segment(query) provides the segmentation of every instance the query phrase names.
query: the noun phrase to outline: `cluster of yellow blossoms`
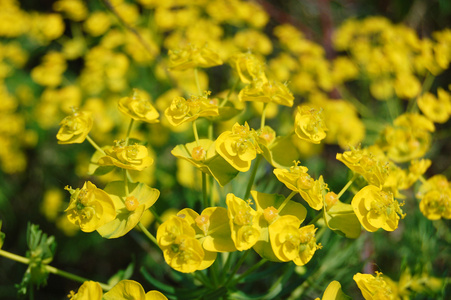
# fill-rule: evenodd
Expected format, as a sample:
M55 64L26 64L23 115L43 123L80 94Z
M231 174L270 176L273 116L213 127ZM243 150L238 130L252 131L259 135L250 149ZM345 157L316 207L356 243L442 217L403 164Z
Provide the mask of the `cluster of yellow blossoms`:
M97 231L104 239L120 238L138 226L160 248L168 265L179 272L194 273L211 267L222 253L253 250L265 261L292 262L298 267L307 264L322 245L317 242L327 228L346 238L358 239L362 228L369 232L396 230L406 214L401 208L409 199L405 191L414 185L421 213L430 220L451 219L451 185L444 174L423 177L434 162L432 158L435 134L451 117L451 87L432 90L432 79L447 70L451 61L451 33L449 29L433 33L432 38L419 38L413 30L380 17L347 20L333 33L333 46L338 56L329 60L323 47L308 39L294 26L288 24L274 25L272 41L263 31L269 20L268 14L256 2L240 0L161 1L157 0L104 1L109 11L99 9L92 3L79 0L58 0L53 3L53 13L25 12L17 0L0 2L0 144L0 167L6 173L21 172L27 167L24 148L36 145L36 134L29 127L51 130L59 122L60 128L56 136L59 144L91 143L96 150L83 172L103 178L87 180L81 188L66 187L70 194L70 202L65 210L68 220L85 232ZM196 176L190 176L180 167L179 171L191 187L203 186L198 206L200 213L185 207L188 201L179 201L176 213L166 219L160 217L153 207L161 192L153 187L153 167L168 156L154 156L152 145L176 157L167 160L184 166ZM351 180L338 194L329 189L326 178L298 162L321 152L326 144L342 148L335 157L353 173ZM98 283L86 282L70 299L167 299L157 291L146 293L138 282L123 280L104 295ZM392 299L404 296L389 280L358 273L353 277L366 299ZM287 197L270 192L257 184L256 177L263 157L266 162L265 177L276 179L292 193ZM155 239L142 222L150 210L159 221ZM322 299L341 299L341 285L335 281L327 289ZM30 61L26 85L8 86L9 80L22 82L21 70ZM55 219L55 206L50 199L42 208L48 219ZM353 83L363 81L366 96L353 95ZM29 60L35 50L48 45L51 50ZM30 41L28 47L11 39L25 37ZM27 115L36 116L36 124L27 124ZM344 194L352 186L353 195Z

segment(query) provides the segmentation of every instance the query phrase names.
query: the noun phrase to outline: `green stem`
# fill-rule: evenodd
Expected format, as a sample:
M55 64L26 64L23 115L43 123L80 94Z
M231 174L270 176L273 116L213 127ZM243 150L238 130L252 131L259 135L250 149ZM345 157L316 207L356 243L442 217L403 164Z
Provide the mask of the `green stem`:
M207 174L201 171L200 171L202 175L202 187L203 203L203 207L204 209L208 207L208 202L207 185Z
M198 147L199 145L199 140L197 128L195 119L192 124L194 136L197 144Z
M103 155L107 155L106 154L103 149L100 148L92 139L88 134L86 137L86 138L91 145L98 151L102 153Z
M156 239L147 229L140 221L138 224L138 226L147 237L159 248L159 247L158 243Z
M293 196L297 194L297 192L296 191L292 191L289 196L285 199L283 203L279 206L278 211L280 213L286 205L291 199Z
M245 194L243 199L246 200L249 198L250 192L252 188L260 162L262 157L261 155L257 155L257 158L254 164L251 175L249 179L248 185L247 185Z
M50 273L76 281L82 283L86 281L90 281L90 279L84 278L80 276L61 270L49 265L45 265L45 269ZM24 257L8 252L4 250L0 250L0 256L2 256L15 261L28 265L30 262L29 258ZM103 283L99 283L103 290L107 291L111 289L112 288L108 285Z
M323 213L322 210L319 214L318 212L318 216L317 214L314 219L308 223L308 225L315 224L319 219L323 217Z
M125 142L125 146L128 146L129 142L129 137L131 132L132 126L133 128L134 119L132 118L130 122L127 130Z
M254 265L250 268L247 270L236 279L231 282L232 287L233 286L240 282L240 281L251 273L253 272L260 267L269 260L262 258L258 263Z
M261 124L260 128L264 128L265 124L265 118L268 105L268 103L263 103L263 107L261 119Z
M128 197L129 195L128 179L127 174L127 170L125 169L123 169L124 184L125 190L125 196Z
M250 252L250 249L249 249L245 251L243 255L242 255L232 271L224 285L224 286L228 286L231 282L234 276L245 260Z
M223 282L225 279L227 273L230 269L231 264L234 259L233 259L237 252L229 252L224 254L227 254L227 258L224 264L223 265L223 270L220 277L220 282Z
M213 289L213 287L209 280L208 281L208 277L200 271L195 271L197 272L192 273L193 277L200 281L203 285L209 287L211 289Z
M354 173L353 177L352 177L339 193L337 196L337 198L340 198L344 193L350 186L353 182L358 176L358 174L356 173Z
M197 88L199 96L203 95L202 94L201 88L200 85L199 77L198 72L198 68L194 68L194 75Z
M158 223L162 224L163 222L161 218L157 212L156 212L154 207L152 205L149 209L154 216Z
M219 107L224 107L224 106L228 101L233 92L234 92L240 81L240 80L239 76L236 81L234 83L232 87L229 91L228 94L227 94L225 99L220 103Z

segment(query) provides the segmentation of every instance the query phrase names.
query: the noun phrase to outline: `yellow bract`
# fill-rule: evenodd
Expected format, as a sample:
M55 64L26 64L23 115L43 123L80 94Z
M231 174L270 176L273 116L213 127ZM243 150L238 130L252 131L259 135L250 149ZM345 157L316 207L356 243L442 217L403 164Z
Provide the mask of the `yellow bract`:
M364 228L369 232L373 232L381 228L387 231L394 231L398 226L399 219L405 216L403 213L397 200L394 199L392 193L384 191L373 185L368 185L359 191L352 200L351 204L357 217Z
M276 176L278 180L285 184L288 188L299 193L302 197L309 205L311 207L316 210L320 210L323 206L323 197L322 193L325 187L322 176L316 181L306 172L308 171L307 167L299 166L300 162L296 161L293 167L292 165L289 170L285 169L278 169L278 168L273 171Z
M101 157L98 161L98 165L103 166L116 166L124 169L141 171L153 164L153 159L149 155L148 150L145 146L136 144L134 145L125 146L122 142L117 142L115 146L109 146L104 148L106 156Z
M318 247L316 243L315 234L316 229L313 224L299 228L301 221L297 217L290 215L279 216L279 218L269 226L269 236L272 248L277 258L285 262L292 261L299 266L305 265L313 256Z
M85 281L79 288L77 293L75 295L72 291L68 296L70 300L101 300L102 298L103 292L101 287L99 283L98 282L90 281Z
M74 110L72 114L63 119L60 123L61 127L56 136L59 144L63 144L82 143L86 138L93 125L93 120L91 112L79 111Z
M206 45L202 47L197 47L193 45L189 45L184 48L173 50L169 50L168 54L169 56L169 67L173 70L182 70L193 69L197 67L207 68L219 65L223 63L221 59L218 54L208 47Z
M264 70L264 64L262 60L255 55L250 53L241 53L236 55L235 55L230 59L230 63L233 68L237 71L240 78L243 83L250 84L256 80L263 81L263 82L267 81L266 76Z
M219 116L218 108L218 104L216 99L209 99L208 96L211 93L207 91L201 96L196 96L192 95L190 98L186 99L182 97L175 97L172 101L171 105L165 111L165 115L167 119L172 126L177 126L186 122L193 121L200 117L213 116Z
M134 89L132 95L129 97L125 97L120 99L118 105L119 110L123 113L127 115L135 120L138 120L149 123L158 123L159 121L158 119L159 115L158 111L152 105L149 100L143 98L139 93L137 89Z
M355 274L353 278L356 283L361 291L363 296L367 300L389 300L393 299L394 300L398 298L394 291L392 286L382 277L382 273L376 272L376 277L370 274L363 274L359 273Z
M258 215L256 211L250 207L248 203L232 194L233 193L229 193L226 198L226 202L228 209L228 214L231 231L231 236L237 250L242 251L253 247L260 237L260 228L258 224Z
M428 92L419 97L417 101L419 107L423 114L427 117L432 121L436 123L443 123L447 122L451 114L451 95L446 91L441 88L437 89L438 98L433 94Z
M372 153L370 149L357 149L352 147L350 151L345 151L343 154L339 153L336 155L336 159L342 162L350 169L354 172L360 174L366 179L368 183L374 185L378 187L382 187L384 185L385 181L389 174L389 163L387 159L384 160L377 157ZM376 148L373 149L377 150Z
M301 139L315 144L319 144L326 136L327 129L324 122L321 114L321 110L318 111L317 109L306 106L298 106L295 117L295 132L297 136Z
M70 204L65 211L70 222L81 227L79 228L85 232L91 232L111 221L116 217L116 213L114 204L110 196L105 192L97 187L89 181L84 184L83 188L74 190L69 187L65 187L71 194Z
M256 158L257 153L261 153L261 150L257 142L258 138L256 132L252 129L250 129L248 124L240 125L236 122L230 131L225 131L218 137L215 143L216 151L231 165L240 172L244 172L248 171L251 165L251 161Z
M200 241L195 238L196 233L187 220L178 216L172 216L159 227L157 231L157 240L160 247L162 249L165 260L173 269L185 273L191 273L195 271L204 269L210 266L214 261L214 259L206 264L204 264L205 253L203 249Z
M251 101L267 103L274 103L290 107L293 106L294 97L286 85L280 82L276 81L259 80L253 82L240 91L238 98L242 101Z
M435 175L427 180L420 188L416 196L421 199L420 206L420 210L428 219L433 220L437 220L443 218L447 219L451 219L451 186L446 177L442 175Z
M411 113L405 113L394 120L394 127L390 126L385 129L382 134L382 138L378 143L382 150L384 150L389 158L396 162L404 162L418 158L423 157L430 148L431 140L430 132L435 131L435 126L431 121L422 115Z

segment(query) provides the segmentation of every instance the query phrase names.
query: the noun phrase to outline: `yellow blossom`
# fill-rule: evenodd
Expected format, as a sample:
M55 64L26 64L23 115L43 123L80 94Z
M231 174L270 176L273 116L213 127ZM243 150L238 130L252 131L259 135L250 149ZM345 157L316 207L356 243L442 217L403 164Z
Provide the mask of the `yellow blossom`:
M250 129L248 124L240 125L236 123L232 126L232 131L225 131L218 137L215 143L216 151L231 165L240 172L244 172L248 171L251 165L251 161L256 158L256 155L262 151L258 145L256 132L252 129Z
M337 152L336 159L342 162L350 169L354 172L359 174L363 176L367 181L370 184L380 187L384 185L385 181L389 174L389 164L388 160L380 159L373 154L367 149L352 148L350 151L346 151L342 154Z
M159 115L158 111L153 106L148 99L143 98L137 89L133 89L132 96L122 98L119 100L118 107L121 112L129 116L135 120L138 120L149 123L158 123L159 121L158 119Z
M299 161L295 161L293 166L291 166L289 170L285 169L281 169L277 168L273 171L276 176L278 180L285 184L291 190L299 193L302 197L309 205L311 207L316 210L320 210L323 206L323 199L322 192L324 188L324 183L321 175L320 179L315 181L307 172L308 171L307 167L301 166Z
M436 123L445 123L449 118L451 114L451 95L446 91L440 88L437 91L438 97L428 92L419 97L417 101L419 107L423 114L427 117L432 121Z
M393 197L392 193L383 191L380 188L373 185L368 185L359 191L352 200L351 204L357 217L364 228L370 232L374 232L381 228L387 231L394 231L398 226L399 219L405 217L401 209L401 205Z
M153 164L153 159L149 155L147 147L137 144L125 146L124 143L119 141L115 146L109 146L104 148L106 155L102 157L98 160L98 165L103 166L116 166L124 169L141 171Z
M206 45L202 47L197 47L193 45L188 45L187 47L180 49L173 50L169 50L169 67L174 70L181 70L192 69L198 67L203 68L207 68L219 65L223 63L221 59L218 54L208 47Z
M253 101L267 103L274 103L290 107L293 106L294 97L286 85L281 83L277 81L268 81L255 81L240 91L238 97L240 101Z
M135 281L131 280L121 280L110 290L104 294L102 299L107 300L117 300L121 299L140 300L167 300L167 298L161 293L155 290L145 293L145 291L141 284Z
M301 222L297 217L290 215L286 215L280 217L269 226L269 234L272 247L275 255L282 261L293 261L296 265L300 266L304 265L310 261L319 246L316 244L315 233L316 229L313 224L299 228Z
M90 281L85 281L79 288L77 293L76 294L72 291L68 296L70 300L101 300L102 298L103 292L101 287L99 283L98 282Z
M263 82L266 81L266 76L264 70L264 64L261 59L254 54L248 52L246 53L242 53L234 55L230 60L231 66L237 71L240 78L243 83L250 84L255 80L259 80Z
M71 193L71 198L69 206L65 211L70 222L81 227L79 228L85 232L91 232L111 221L116 217L115 206L110 196L104 191L98 188L88 180L81 189L77 188L76 191L69 187L65 188Z
M370 274L363 274L359 273L355 274L353 278L359 288L360 289L365 300L394 300L398 298L393 290L393 287L382 277L382 273L376 271L376 277Z
M417 198L421 199L420 206L420 210L424 216L431 220L438 220L442 218L451 219L451 186L446 177L442 175L435 175L423 183L419 190L417 194Z
M165 115L167 119L172 126L177 126L184 123L188 122L193 121L200 117L213 116L219 116L218 107L218 103L217 99L209 99L208 96L211 92L207 91L201 96L196 96L192 95L190 98L186 99L182 97L175 97L169 107L165 111Z
M231 230L231 236L237 250L242 251L253 247L258 240L260 235L260 228L258 224L258 215L256 211L250 207L249 203L237 197L231 193L229 193L226 198L226 202L228 209L229 222Z
M321 114L321 110L317 110L317 109L306 106L299 106L296 111L295 120L295 132L297 136L301 139L315 144L319 144L326 136L327 129L324 122Z
M80 111L74 110L72 114L63 119L60 124L61 126L56 136L59 144L63 144L82 143L86 138L93 125L93 120L91 112Z
M157 241L162 251L166 262L173 268L178 271L185 273L191 273L201 268L205 253L200 242L195 237L195 231L186 220L177 216L173 216L160 225L157 231Z
M406 113L401 115L394 120L393 126L386 127L382 134L381 140L377 143L386 153L389 158L396 162L404 162L424 156L429 149L431 142L431 137L430 132L435 131L435 125L428 119L421 115L413 113Z

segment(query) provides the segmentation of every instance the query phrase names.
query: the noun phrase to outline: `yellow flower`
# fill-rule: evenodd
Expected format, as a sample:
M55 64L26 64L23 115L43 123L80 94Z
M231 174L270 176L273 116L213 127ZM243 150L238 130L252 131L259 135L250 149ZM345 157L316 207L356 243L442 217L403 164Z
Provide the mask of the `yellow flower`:
M186 208L178 212L177 216L187 220L191 227L195 229L196 235L203 246L204 250L212 252L232 252L237 250L231 237L231 232L229 222L227 209L220 207L209 207L204 209L200 215L192 209Z
M264 63L255 55L251 53L247 52L248 53L242 53L235 55L230 59L230 63L233 68L237 71L240 78L243 83L249 84L253 82L254 80L258 80L263 82L267 81L266 76L264 72Z
M176 216L172 216L166 221L160 225L157 231L157 241L163 253L166 262L175 270L185 273L191 273L201 268L205 253L200 242L195 237L195 230L190 225L188 221Z
M98 282L90 281L85 281L80 287L77 293L75 294L72 290L71 292L68 296L70 300L101 300L102 298L103 292L101 287L99 283Z
M281 262L281 260L275 255L270 241L269 226L279 219L280 216L288 215L296 217L302 223L308 213L303 205L297 202L290 200L287 202L286 198L281 195L263 193L255 191L251 191L251 194L256 204L257 213L259 214L259 225L261 233L258 241L252 248L262 257L274 262Z
M299 228L301 221L296 217L292 215L285 215L279 217L276 221L269 225L269 235L272 248L277 258L284 262L293 261L296 265L301 266L306 264L312 258L318 247L316 243L315 233L316 229L313 224Z
M111 24L111 18L108 13L101 11L95 11L97 12L93 12L83 24L83 27L86 32L92 36L99 36L103 34L110 28Z
M115 207L113 202L109 195L104 191L98 188L88 180L81 189L77 188L76 191L69 187L64 188L69 191L71 195L70 203L68 207L65 211L70 222L79 226L82 231L87 232L91 232L114 219L116 215Z
M125 195L125 186L123 181L114 181L109 183L108 183L104 190L111 198L114 204L116 211L116 215L115 219L96 229L97 231L102 237L110 239L120 237L126 234L138 224L146 211L156 202L160 194L158 190L150 187L142 183L128 183L127 186L130 194Z
M302 197L309 205L311 207L316 210L320 210L323 206L323 199L322 192L324 188L324 183L321 175L320 179L315 181L307 172L308 171L307 167L301 166L299 161L296 161L293 167L292 165L289 170L285 169L280 169L276 168L273 172L276 176L278 180L285 184L288 188L299 193Z
M158 111L154 108L150 101L142 97L137 89L133 89L133 94L129 97L125 97L120 99L118 105L119 110L123 113L127 115L135 120L138 120L149 123L158 123L159 121L158 119L159 115Z
M253 101L267 103L274 103L290 107L293 106L294 97L286 85L280 82L276 81L268 81L255 81L250 85L241 90L238 96L240 101Z
M322 300L340 300L351 299L345 295L343 292L341 288L341 284L337 281L332 281L327 287L323 295ZM320 298L316 298L315 300L320 300Z
M257 142L258 138L256 132L252 129L250 129L248 124L240 125L236 123L232 126L232 131L225 131L218 137L215 143L216 151L231 165L240 172L244 172L248 171L251 165L251 161L256 158L257 153L261 153L261 150Z
M419 107L423 114L427 116L430 120L436 123L445 123L449 118L451 114L451 95L440 87L437 91L438 97L428 92L419 97L417 101Z
M212 92L207 91L201 96L196 96L192 95L190 98L186 99L182 97L175 97L172 101L171 105L165 111L165 115L167 119L172 126L177 126L181 124L186 122L193 121L200 117L213 116L219 116L218 108L218 104L216 99L208 99L208 95Z
M295 117L295 132L297 136L301 139L315 144L319 144L326 136L327 129L323 120L322 115L322 111L317 109L306 106L298 106Z
M336 159L342 162L350 169L354 172L359 174L363 176L367 181L370 184L380 187L384 185L385 181L389 174L389 164L388 160L379 159L371 153L369 149L361 149L352 147L350 151L346 151L342 154L337 152Z
M446 177L442 175L435 175L427 180L420 188L416 196L421 199L420 206L420 210L424 216L431 220L438 220L442 218L451 219L451 186Z
M74 110L72 114L63 119L60 123L61 127L56 136L59 144L63 144L82 143L86 138L93 125L93 120L91 112L78 111Z
M242 251L253 247L260 237L260 228L258 224L258 215L256 211L250 207L249 203L237 197L231 193L229 193L226 198L226 202L228 209L229 222L231 230L231 236L237 250Z
M413 113L405 113L394 120L394 127L390 126L385 129L382 134L382 137L378 144L386 153L389 158L396 162L404 162L424 156L430 147L431 141L431 137L430 132L435 131L435 125L428 119L421 115Z
M221 59L218 54L205 45L205 46L199 48L193 45L189 45L184 48L173 50L169 50L168 54L169 58L169 67L173 70L183 70L197 68L195 67L207 68L219 65L223 63Z
M386 192L373 185L368 185L359 191L352 200L351 204L357 217L364 228L370 232L374 232L380 228L382 228L387 231L394 231L398 226L399 219L405 217L400 207L401 205L393 198L393 194L389 192Z
M105 147L104 149L106 156L101 157L98 162L98 165L103 166L116 166L124 169L141 171L153 164L153 159L149 155L148 150L145 146L136 144L134 145L125 146L122 142L116 142L116 145L114 146Z
M157 291L150 291L146 294L141 284L135 281L131 280L122 280L117 283L114 287L103 295L103 300L120 300L124 299L131 300L167 300L167 298L161 293Z
M62 76L67 67L67 65L63 54L58 52L53 51L49 51L42 59L42 64L39 65L32 69L31 74L32 79L37 83L44 86L55 87L61 84L63 76Z
M391 285L382 277L380 272L376 272L376 277L370 274L364 274L358 273L353 276L354 281L355 281L362 293L363 297L367 300L389 300L394 299L392 300L398 299L395 294Z

